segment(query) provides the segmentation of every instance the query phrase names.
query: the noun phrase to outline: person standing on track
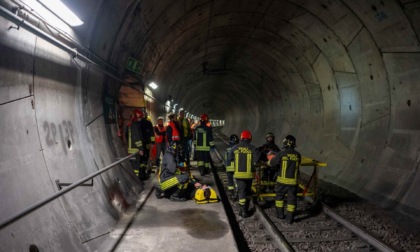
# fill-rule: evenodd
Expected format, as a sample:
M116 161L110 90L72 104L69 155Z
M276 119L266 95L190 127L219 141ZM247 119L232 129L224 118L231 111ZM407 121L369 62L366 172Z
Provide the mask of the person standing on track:
M202 114L200 118L201 118L200 124L195 130L195 134L194 141L197 163L198 167L201 177L210 172L210 149L215 147L213 139L212 129L206 125L208 120L208 114Z
M228 193L230 197L234 200L236 200L234 177L235 168L234 163L232 160L229 164L227 161L228 159L228 155L232 148L234 146L239 143L239 138L236 134L232 134L229 139L230 139L229 145L226 150L225 156L226 164L226 168L228 187Z
M238 192L239 203L240 207L240 211L239 215L244 218L246 218L249 216L248 211L249 205L251 198L252 194L251 189L255 171L255 165L258 160L259 156L259 152L254 145L251 144L252 138L252 134L248 130L244 130L240 135L241 141L237 145L233 146L231 150L228 155L227 164L234 162L234 178L236 181Z
M299 169L301 162L301 154L294 149L296 146L296 141L295 137L291 135L287 135L283 141L284 150L275 155L268 156L268 164L271 166L280 165L274 190L276 194L275 201L277 218L284 219L284 199L287 194L287 215L286 220L288 223L292 223L295 215L297 204L297 194L299 174Z

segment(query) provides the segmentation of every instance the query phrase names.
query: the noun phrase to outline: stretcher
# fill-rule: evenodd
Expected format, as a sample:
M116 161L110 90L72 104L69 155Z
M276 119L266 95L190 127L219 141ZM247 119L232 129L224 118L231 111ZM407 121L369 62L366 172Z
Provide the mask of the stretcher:
M318 161L307 157L302 156L301 167L306 166L313 167L312 173L308 181L303 181L301 178L298 185L298 191L297 196L308 200L313 202L317 202L318 198L317 190L318 180L318 173L319 167L326 167L328 163ZM263 178L264 169L270 169L272 168L265 163L260 163L256 165L256 172L254 181L251 188L253 193L253 197L257 200L258 203L263 204L268 200L274 200L276 194L273 191L276 181L268 181Z

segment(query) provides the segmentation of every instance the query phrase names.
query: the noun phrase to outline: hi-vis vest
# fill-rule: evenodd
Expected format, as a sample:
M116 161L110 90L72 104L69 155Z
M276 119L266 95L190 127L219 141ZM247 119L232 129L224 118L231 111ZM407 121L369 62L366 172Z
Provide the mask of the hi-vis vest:
M168 123L170 124L169 125L172 129L172 141L180 141L180 134L178 130L173 121L172 121Z
M299 168L301 161L301 156L298 152L293 149L287 149L277 154L273 159L272 159L267 163L272 166L280 164L280 167L277 179L277 182L287 185L298 185L298 180Z
M210 147L212 147L215 145L213 139L211 129L205 126L201 125L197 127L195 131L195 136L194 143L196 146L195 150L198 151L210 151Z
M234 161L234 179L253 179L255 170L254 163L258 162L259 153L255 146L251 145L248 141L243 140L238 144L232 147L229 157L228 161Z
M166 137L166 135L161 135L155 134L155 142L158 143L167 142L165 141L164 141ZM161 131L161 133L166 131L165 127L162 125L163 126L155 125L155 129L156 127L160 133Z

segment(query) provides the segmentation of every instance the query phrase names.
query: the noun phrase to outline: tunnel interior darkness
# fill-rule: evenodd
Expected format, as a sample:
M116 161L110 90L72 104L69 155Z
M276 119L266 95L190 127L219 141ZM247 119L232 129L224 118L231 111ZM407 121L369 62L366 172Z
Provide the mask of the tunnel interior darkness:
M117 135L117 125L105 123L104 97L117 97L119 88L129 77L145 87L152 80L160 86L152 92L153 99L147 101L147 107L154 118L165 115L164 105L169 96L193 115L207 114L213 119L226 120L222 132L228 135L247 129L253 133L253 144L263 144L266 132L274 132L278 144L286 134L296 135L299 152L306 156L327 162L329 166L319 172L320 178L345 188L378 205L417 218L420 211L420 177L418 172L420 160L420 1L392 0L342 1L286 0L234 1L222 0L163 0L123 1L63 0L85 23L65 33L56 31L48 24L34 17L30 10L22 8L21 1L1 0L0 6L22 18L96 62L92 64L67 53L29 31L19 28L6 18L3 10L0 19L0 108L2 133L0 183L2 199L6 199L0 208L2 219L55 191L55 179L74 181L126 155L125 147ZM128 205L132 204L142 187L135 182L129 163L123 163L120 169L113 170L95 178L93 188L80 188L48 206L46 212L37 212L0 231L3 237L36 237L40 244L55 249L65 246L76 249L99 246L103 233L112 228ZM34 234L25 230L37 230L39 219L51 215L56 217L41 224L50 226L47 232L58 232L63 241L47 242L43 232ZM142 62L140 75L125 69L129 56ZM22 245L14 238L4 243L7 249ZM36 179L25 182L28 175ZM64 230L60 223L69 223Z

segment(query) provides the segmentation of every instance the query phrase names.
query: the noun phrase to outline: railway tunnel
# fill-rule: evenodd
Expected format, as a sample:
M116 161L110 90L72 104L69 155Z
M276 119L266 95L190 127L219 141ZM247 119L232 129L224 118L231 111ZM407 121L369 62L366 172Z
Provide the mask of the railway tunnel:
M52 8L50 1L0 0L0 136L1 140L0 151L0 221L58 191L58 183L71 183L127 155L116 115L121 114L121 89L126 86L141 95L142 103L153 119L182 107L195 117L206 112L227 135L247 129L253 133L253 144L262 144L266 132L274 132L278 141L287 134L296 135L298 148L303 155L327 162L329 166L320 171L319 178L342 187L384 208L418 218L420 211L420 177L418 172L420 159L420 1L405 0L331 1L295 0L257 0L253 1L203 0L163 1L61 0L84 23L74 27ZM125 162L93 179L85 186L79 187L0 230L1 251L27 250L33 245L52 251L65 250L69 251L94 250L143 189L134 176L129 163ZM152 81L158 85L157 90L148 87Z

